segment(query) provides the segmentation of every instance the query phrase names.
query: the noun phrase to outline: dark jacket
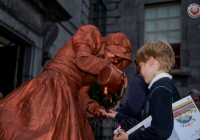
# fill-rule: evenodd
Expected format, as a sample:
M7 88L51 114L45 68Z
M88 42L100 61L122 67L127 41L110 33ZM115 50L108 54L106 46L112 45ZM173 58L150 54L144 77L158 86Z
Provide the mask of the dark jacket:
M145 108L144 114L144 118L146 118L151 115L152 119L151 126L148 127L144 130L137 130L137 131L130 134L129 135L129 140L165 140L169 138L173 129L173 118L172 107L172 103L177 101L180 100L180 95L178 91L175 86L174 82L170 79L165 77L160 79L154 83L153 84L149 91L148 97L148 101ZM127 116L121 115L123 114L118 113L115 118L122 126L122 128L130 128L139 123L136 119L131 118Z
M129 87L125 104L121 107L116 109L116 111L122 113L124 115L128 115L126 116L137 118L135 119L141 120L141 112L145 105L146 97L147 99L148 90L148 86L145 82L143 78L140 74L139 74L135 76L131 82Z

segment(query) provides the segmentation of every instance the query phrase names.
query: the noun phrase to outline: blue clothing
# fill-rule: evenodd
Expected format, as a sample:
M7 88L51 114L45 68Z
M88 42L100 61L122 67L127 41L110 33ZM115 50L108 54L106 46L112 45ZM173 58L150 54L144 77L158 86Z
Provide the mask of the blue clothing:
M145 82L143 78L140 74L139 74L135 76L131 82L129 88L125 104L121 107L116 109L116 111L128 116L133 117L139 120L141 120L142 110L144 108L146 99L148 92L148 86Z
M151 126L148 127L144 130L138 130L130 134L129 135L128 139L131 140L165 140L169 138L173 129L173 120L172 103L177 101L181 99L178 91L175 86L174 82L170 79L165 77L154 82L149 91L148 97L148 101L145 108L144 114L144 118L146 118L151 115L152 119ZM139 123L137 120L129 117L120 113L117 113L116 117L115 115L115 120L119 123L121 124L122 128L129 128L129 129Z

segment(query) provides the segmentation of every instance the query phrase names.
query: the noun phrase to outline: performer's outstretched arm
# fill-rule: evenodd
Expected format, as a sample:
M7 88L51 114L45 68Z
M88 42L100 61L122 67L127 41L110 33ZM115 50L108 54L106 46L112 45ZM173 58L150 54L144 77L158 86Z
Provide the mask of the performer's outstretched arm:
M104 107L99 105L99 103L94 100L93 101L90 97L89 99L88 93L90 86L86 86L82 87L79 91L78 98L79 103L82 108L82 109L86 111L86 115L89 117L95 117L93 116L100 118L107 118L107 116L102 114L103 113L98 110L102 109L105 110L105 108Z

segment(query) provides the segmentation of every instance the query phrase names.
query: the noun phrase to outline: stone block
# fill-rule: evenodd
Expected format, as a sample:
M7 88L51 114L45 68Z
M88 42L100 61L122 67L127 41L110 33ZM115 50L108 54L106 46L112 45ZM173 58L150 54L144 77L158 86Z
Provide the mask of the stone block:
M200 59L200 53L199 49L192 49L192 48L191 46L189 53L189 55L191 60Z
M88 18L83 12L81 15L81 22L84 24L88 24L89 19Z
M191 70L191 68L187 66L182 65L182 68L181 69L183 73L189 73Z
M106 4L106 6L107 10L115 10L116 8L116 3L110 3Z
M114 17L112 18L107 18L106 21L106 25L115 24L116 23L116 19Z
M62 26L58 24L57 25L59 29L58 35L54 42L53 41L53 45L59 49L60 48L64 45L65 42L69 40L76 31L76 29L72 26L74 25L72 25L68 22L63 22L62 25L64 26ZM66 30L67 29L69 30Z
M122 0L122 8L125 9L130 8L134 8L135 6L135 0Z
M87 4L86 6L84 2L82 5L82 11L88 18L89 16L89 7L88 9Z
M198 67L193 67L191 70L191 75L195 77L199 77L200 75L200 68Z
M194 83L189 85L188 86L188 91L192 89L197 89L200 88L196 85L198 85L198 83ZM187 92L186 91L186 93L187 93Z
M177 87L177 91L178 90L181 97L181 98L185 97L188 90L187 87L179 86L181 87Z
M127 23L125 24L133 23L137 23L137 15L131 15L129 16L123 16L119 19L121 19L121 24Z
M107 11L107 15L108 19L110 17L120 17L121 15L121 10L110 10L112 11Z
M26 24L24 24L25 20L24 22L20 22L19 19L15 18L14 18L9 14L4 11L5 10L0 9L0 21L3 21L1 22L0 23L1 27L2 26L11 32L12 32L24 40L25 40L31 44L33 44L33 41L35 45L38 46L42 47L42 40L41 36L39 36L37 35L42 33L41 32L35 28Z
M90 5L90 0L83 0L83 2L89 9Z
M135 8L121 8L123 9L122 12L122 16L136 15L137 15L137 9Z
M112 3L121 2L121 0L106 0L107 5L108 3Z
M109 32L113 33L116 32L120 31L120 25L107 25L106 27L106 31Z
M121 24L121 17L116 17L115 20L116 18L116 23L114 24Z
M187 50L183 50L181 47L181 62L182 66L188 66L189 64L189 60L188 62L189 57L189 53L191 53Z
M138 43L139 45L138 34L138 30L125 30L127 31L122 31L124 32L131 42L133 48L138 49L139 48Z
M70 0L57 0L58 3L70 14L73 18L78 16L79 15L81 15L81 8L82 10L81 5L81 0L76 1L72 0L68 1ZM80 16L79 17L80 20ZM75 13L77 14L74 14Z
M73 29L75 26L76 31L80 26L84 25L81 23L81 13L79 18L77 18L75 17L70 19L70 20L66 22L69 23L74 26ZM72 30L69 28L68 28L68 29Z
M43 20L41 16L32 8L34 7L32 7L25 2L21 0L17 1L13 0L8 1L10 2L10 12L14 14L18 18L22 21L26 23L27 23L34 28L36 29L34 30L39 30L39 32L41 32L43 28L43 24L42 20Z
M194 35L189 34L188 37L188 42L187 40L188 45L187 46L189 50L199 50L199 48L200 48L198 44L200 44L200 42L199 37L191 37ZM198 33L196 34L200 36L200 34ZM190 39L189 40L189 38L190 38Z
M137 23L123 23L125 24L121 24L121 30L124 31L129 31L131 28L131 30L135 30L139 27L137 27Z

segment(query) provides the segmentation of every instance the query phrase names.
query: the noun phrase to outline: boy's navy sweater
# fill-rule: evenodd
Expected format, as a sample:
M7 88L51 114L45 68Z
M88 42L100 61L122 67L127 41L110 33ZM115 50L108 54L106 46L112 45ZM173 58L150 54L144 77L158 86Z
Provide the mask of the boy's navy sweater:
M152 119L151 126L148 127L144 130L137 130L137 131L130 134L129 133L128 139L131 140L165 140L169 138L172 132L173 128L173 118L172 107L172 103L177 101L180 100L180 96L178 91L174 83L170 78L164 77L154 82L149 91L148 97L148 101L145 108L144 113L144 119L151 115ZM120 124L121 124L122 128L126 130L129 129L139 123L136 119L117 113L116 117L115 115L115 120Z

